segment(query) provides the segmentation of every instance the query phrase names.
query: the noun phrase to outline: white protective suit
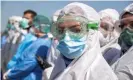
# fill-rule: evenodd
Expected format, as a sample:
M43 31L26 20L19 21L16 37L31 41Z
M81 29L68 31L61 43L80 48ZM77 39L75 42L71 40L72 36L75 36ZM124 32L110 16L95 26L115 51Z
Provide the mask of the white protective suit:
M124 54L119 60L112 65L112 67L117 76L119 80L133 80L133 46L125 53ZM122 17L124 13L128 12L132 14L133 14L133 3L131 4L125 8L121 16Z
M118 38L121 32L121 30L118 25L121 23L117 22L115 24L115 28L114 26L115 30L114 28L115 38L112 40L107 44L101 48L102 53L104 57L110 66L111 65L119 58L120 58L121 50L121 48L119 44L118 43Z
M61 11L61 9L57 10L53 15L52 20L54 23L56 22Z
M119 60L112 65L112 67L117 76L119 80L133 80L133 45Z
M1 52L2 52L1 56L2 54L2 69L4 73L6 71L6 67L8 62L16 52L16 51L18 47L18 46L23 39L24 39L24 35L27 34L27 31L22 29L19 27L19 23L22 19L22 17L17 16L13 16L9 18L9 22L11 25L12 23L15 28L15 30L9 29L7 39L7 41L4 47L3 46Z
M107 23L109 24L109 30L113 29L113 27L116 27L114 26L116 21L119 20L119 13L115 9L110 9L110 8L106 9L99 12L100 18L102 22ZM102 47L104 46L113 40L115 40L117 38L117 34L115 34L114 29L113 32L110 32L110 31L104 32L103 29L100 26L99 29L101 33L102 33L100 36L100 44ZM103 35L107 35L107 37L104 37ZM102 34L104 34L102 35Z
M53 48L51 48L51 53L49 55L48 61L52 63L52 67L49 68L45 70L44 71L43 76L44 74L43 80L117 80L117 78L113 71L112 70L104 59L102 55L101 54L100 46L99 41L99 36L98 31L89 29L88 38L86 46L87 46L84 50L82 56L76 59L75 59L66 67L64 60L59 52L53 49L55 48L52 46ZM91 7L81 3L75 2L73 3L71 3L64 7L62 10L61 17L62 15L62 13L67 14L79 16L83 16L87 18L90 21L94 21L99 22L100 20L98 13Z
M102 48L102 51L104 55L104 57L111 66L119 57L120 59L121 52L122 54L121 49L124 47L119 47L121 46L117 43L115 43L115 45L114 43L112 48L112 45L109 47L108 46L110 45L106 45L106 46ZM124 13L128 12L132 14L133 14L133 3L131 4L127 7L126 7L120 16L120 20L121 18L122 17ZM118 26L120 23L120 21L117 21L116 24L117 26L115 32L116 33L120 32L121 33L122 32L121 29L120 30ZM118 39L116 39L116 42L118 42ZM112 59L111 57L112 55ZM106 47L107 47L107 48L106 49ZM109 49L110 48L112 49Z
M109 34L107 32L108 36L106 38L104 37L103 37L102 33L100 36L100 44L102 47L101 46L102 53L107 62L111 65L112 64L120 57L120 54L121 48L118 43L118 38L121 32L121 29L119 27L119 20L118 22L119 18L119 13L114 9L107 9L100 11L99 14L103 22L106 21L104 22L108 21L106 22L110 23L110 26L109 26L111 30L114 26L114 30Z

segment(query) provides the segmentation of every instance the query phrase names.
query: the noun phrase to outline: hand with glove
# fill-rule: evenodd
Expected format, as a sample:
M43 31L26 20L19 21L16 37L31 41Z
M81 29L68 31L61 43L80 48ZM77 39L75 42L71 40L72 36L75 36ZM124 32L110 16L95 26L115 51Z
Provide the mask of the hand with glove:
M8 71L4 73L3 78L4 80L8 80L8 76L7 76L11 70L9 69Z
M42 69L45 69L51 67L51 63L50 65L46 60L43 60L40 56L36 55L36 58L38 63Z

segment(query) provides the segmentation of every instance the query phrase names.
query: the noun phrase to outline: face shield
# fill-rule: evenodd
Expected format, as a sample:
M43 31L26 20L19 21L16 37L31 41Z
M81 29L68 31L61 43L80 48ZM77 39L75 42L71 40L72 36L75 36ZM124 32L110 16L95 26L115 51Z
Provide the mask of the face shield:
M39 32L44 33L49 33L50 32L51 24L51 23L48 18L42 15L38 15L34 18L33 22L32 26L33 25L30 30L32 33L36 34L37 33L41 33Z
M34 24L34 28L35 28L44 33L49 33L50 31L51 25L50 24L38 23L34 22L33 26Z

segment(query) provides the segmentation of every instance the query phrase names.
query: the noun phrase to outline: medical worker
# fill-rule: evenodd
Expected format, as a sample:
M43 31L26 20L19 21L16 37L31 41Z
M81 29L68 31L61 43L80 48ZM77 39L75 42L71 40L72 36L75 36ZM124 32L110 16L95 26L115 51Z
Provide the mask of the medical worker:
M122 30L122 33L120 34L119 41L118 41L121 47L121 56L122 56L117 62L112 65L112 67L117 76L119 80L133 80L133 72L132 74L133 70L133 66L132 68L133 64L133 24L132 26L133 22L133 3L131 4L124 9L123 13L122 13L120 18L121 20L121 24L120 26Z
M55 24L56 24L58 18L61 11L61 9L58 10L53 14L52 19L52 27L55 27L56 28ZM54 39L55 47L58 43L58 40L55 36ZM54 28L51 28L51 33L54 32Z
M21 56L17 62L17 64L3 75L4 80L5 79L14 80L41 80L42 76L42 70L37 62L36 57L36 55L42 57L43 59L47 59L46 58L48 51L48 50L51 45L51 40L52 39L48 38L47 32L48 33L50 29L50 22L48 18L44 16L40 15L39 15L35 17L33 21L34 27L31 27L30 30L31 33L38 37L38 39L32 43L29 47L24 50Z
M104 46L113 40L116 39L117 34L114 33L114 30L115 26L114 26L116 21L119 20L119 13L114 9L107 8L109 9L105 9L99 12L101 22L100 23L99 31L102 33L100 37L100 46L103 47Z
M32 34L29 32L29 33L24 35L25 38L24 39L20 44L18 48L16 53L9 62L7 66L7 69L9 69L13 67L15 64L16 66L16 63L18 59L26 48L30 45L33 44L31 43L37 39L37 37ZM29 21L27 19L23 18L21 22L20 20L20 26L24 29L28 31L27 27L28 29L29 27L28 23Z
M27 34L23 34L25 38L24 39L20 44L17 49L17 52L16 53L9 62L7 66L7 69L9 69L13 67L16 63L18 59L26 48L30 45L33 44L31 43L37 39L37 37L36 37L32 34L29 32L29 30L31 26L31 25L34 26L32 24L33 20L33 19L37 14L35 11L31 10L26 10L23 15L23 17L21 21L20 22L20 27L28 32Z
M23 17L24 18L25 18L29 20L29 25L32 26L33 21L34 17L38 14L34 11L32 10L26 10L25 12L24 10Z
M124 54L130 49L133 44L132 37L133 37L132 28L132 23L133 19L132 15L133 17L132 12L132 8L133 10L132 3L131 5L124 9L124 10L120 17L120 21L118 22L120 22L119 27L120 27L122 31L119 38L118 37L118 42L116 42L120 45L119 46L115 45L114 49L113 47L112 50L108 51L104 56L107 61L110 61L111 66L115 61L116 61ZM113 54L117 54L111 57L113 57L113 60L110 56ZM121 46L120 47L120 48L117 47Z
M113 64L112 67L114 71L119 79L120 80L131 80L133 79L133 75L132 70L133 72L133 66L132 68L133 64L133 60L132 62L133 56L133 41L132 43L133 39L133 31L132 26L133 28L132 24L133 18L133 3L131 4L125 8L121 16L121 23L120 27L122 28L122 32L119 38L119 44L120 44L122 49L121 50L121 56L123 56L119 59L118 60L118 61Z
M122 29L122 33L120 35L118 42L121 47L121 52L122 50L121 56L133 46L133 24L132 26L133 22L133 4L131 4L126 8L125 8L123 13L121 15L121 22L120 20L121 23L119 27Z
M22 34L27 34L27 31L22 29L21 27L20 29L20 24L19 23L22 19L22 17L18 16L12 16L11 18L10 16L7 26L8 30L8 34L5 46L1 48L3 49L1 50L2 54L2 69L4 73L6 69L6 67L8 62L16 52L18 47L18 46L24 38L24 35Z
M120 27L116 26L116 24L119 19L119 13L114 9L107 8L109 9L105 9L99 12L100 18L101 18L101 22L100 24L99 31L103 34L98 33L100 34L100 42L102 53L104 57L108 63L109 65L110 63L110 65L114 63L115 60L116 62L115 57L115 56L120 54L119 51L121 49L119 45L117 44L118 42L118 38L120 34L118 31L118 28ZM114 54L113 50L116 49L116 51Z
M101 54L100 48L98 31L94 29L95 30L91 29L93 24L93 27L98 28L100 20L100 18L97 12L91 7L87 5L82 3L74 2L75 3L71 3L64 7L61 11L58 19L56 23L56 28L54 33L56 37L58 37L59 41L59 45L57 47L57 53L55 50L56 57L52 60L54 60L54 63L52 65L52 73L50 73L50 76L46 77L49 80L100 80L117 80L117 78L109 66L104 59ZM43 74L48 73L47 69L45 69ZM43 80L47 80L44 76Z

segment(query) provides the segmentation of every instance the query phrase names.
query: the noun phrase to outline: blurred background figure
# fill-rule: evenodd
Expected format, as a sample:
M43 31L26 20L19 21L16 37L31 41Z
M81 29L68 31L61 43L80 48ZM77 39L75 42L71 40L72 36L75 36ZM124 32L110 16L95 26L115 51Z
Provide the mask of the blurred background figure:
M33 25L30 29L29 32L37 37L37 40L33 41L33 43L26 48L21 55L14 66L5 73L4 72L3 78L5 79L14 80L12 79L19 80L41 80L42 78L42 71L43 71L39 65L36 59L36 56L40 56L42 59L46 59L48 52L49 48L51 45L51 38L48 37L47 33L49 33L51 25L51 24L50 20L46 17L42 15L36 15L38 16L34 17L33 21Z
M114 34L115 24L116 21L119 20L119 14L115 9L111 9L109 8L104 10L103 10L99 12L101 22L100 23L99 31L103 34L100 35L100 46L103 47L104 46L113 40L117 38L115 36L117 35Z
M58 18L61 11L61 9L60 9L58 10L53 14L52 18L52 22L51 33L55 32L54 31L54 29L57 27L55 26ZM53 36L54 38L54 43L56 47L58 43L58 39L57 38ZM54 26L55 28L53 28Z
M104 10L103 10L99 12L100 18L101 16L101 21L100 25L99 30L102 34L100 34L100 42L102 53L104 57L109 64L110 65L114 63L114 61L116 61L117 57L116 59L116 55L118 57L121 57L119 56L120 54L120 49L121 49L119 45L118 44L118 38L120 34L120 31L117 30L121 30L120 29L117 23L119 19L119 14L115 9L111 9L109 8ZM115 53L114 51L115 48Z
M25 37L21 34L26 34L27 32L27 31L22 29L21 27L20 29L19 23L22 19L22 17L18 16L12 16L11 18L10 16L7 26L8 34L7 38L6 43L4 46L3 48L2 46L2 55L1 53L2 57L2 66L3 70L2 68L3 72L5 72L6 66L8 62L12 57L15 53L19 44L24 38Z
M27 10L26 12L25 10L23 17L25 18L23 18L19 16L14 16L10 17L8 22L6 31L8 31L8 35L6 39L6 44L5 44L3 48L2 46L2 57L3 55L2 60L3 64L2 62L3 67L1 68L3 68L3 72L4 72L12 66L15 65L15 62L19 55L18 54L24 50L25 49L22 49L21 45L19 45L24 39L25 41L25 38L29 31L30 26L28 26L32 24L32 22L33 18L37 15L36 14L35 12L31 10ZM17 58L13 58L12 61L11 59L16 52L18 53L17 56L14 56ZM7 66L7 63L9 62L9 65ZM10 63L9 60L11 60ZM8 67L7 69L6 66Z
M52 18L52 22L55 23L56 23L58 18L61 11L61 9L57 10L53 15Z
M133 10L132 3L131 5L124 9L124 10L120 17L120 20L118 21L119 27L121 30L122 31L119 30L121 33L117 41L117 44L115 45L109 50L108 51L105 55L104 53L104 58L106 59L108 63L112 65L115 61L118 61L116 60L122 56L122 55L126 53L126 51L127 51L132 47L133 43L133 39L131 38L133 38L132 27L132 22L133 18L132 15L133 17L132 12L133 11L132 8Z
M121 15L120 20L120 28L122 29L122 33L120 34L119 41L118 42L121 47L122 54L121 55L121 56L133 46L133 3L131 4L127 7L126 7Z
M133 72L132 74L133 70L133 66L132 68L133 64L133 3L131 4L125 8L123 12L120 17L120 28L122 29L122 33L120 35L118 42L121 47L121 55L122 57L116 62L112 65L112 67L117 76L119 80L133 80Z
M26 10L25 12L24 10L23 17L24 18L26 19L30 22L28 23L30 27L31 26L32 26L33 21L34 17L38 14L34 11L32 10ZM25 25L25 27L26 27L26 26Z
M37 38L37 37L30 33L29 30L32 25L33 27L32 23L33 25L32 21L33 23L33 19L37 14L35 11L31 10L26 10L24 13L22 20L20 22L20 26L22 29L27 31L29 33L25 34L22 35L24 35L24 39L19 45L17 49L17 53L16 51L15 54L12 58L8 63L7 68L8 69L12 68L15 64L16 66L16 63L21 55L22 55L23 51L27 48L28 48L28 46L32 44L32 42L36 40Z

